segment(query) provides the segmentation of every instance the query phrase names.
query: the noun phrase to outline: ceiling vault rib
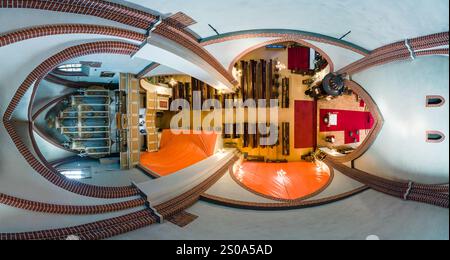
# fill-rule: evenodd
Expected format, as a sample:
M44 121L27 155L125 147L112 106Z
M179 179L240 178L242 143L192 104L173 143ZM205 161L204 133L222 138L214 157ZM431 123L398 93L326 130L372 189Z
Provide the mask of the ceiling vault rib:
M433 55L448 55L449 53L448 49L449 41L449 32L440 32L442 33L433 34L401 41L384 46L381 47L374 50L367 56L341 69L339 72L351 75L373 67L382 65L396 61L401 61L410 59L414 59L418 56Z
M206 38L200 40L200 44L203 46L225 42L234 40L266 37L270 38L289 37L295 37L300 38L304 40L308 40L315 41L332 45L350 50L366 57L370 52L370 51L361 47L346 41L335 38L328 36L310 32L296 30L274 29L262 29L260 30L252 30L232 32Z
M182 13L178 13L172 17L162 19L158 16L118 4L105 1L95 0L86 0L82 1L72 0L67 0L62 3L53 1L48 1L42 0L38 1L30 0L0 0L0 8L17 8L45 10L70 13L74 13L99 17L145 30L154 29L153 33L160 35L190 50L209 64L232 85L236 86L238 83L230 73L221 65L219 61L206 50L199 42L196 36L186 30L186 26L195 22ZM89 3L93 4L88 7ZM91 7L95 4L95 8ZM158 26L153 26L158 23Z
M153 62L151 63L142 70L135 76L138 78L142 78L149 73L154 70L158 67L160 66L160 64L155 62Z
M33 93L36 89L36 85L53 69L60 63L73 58L81 56L99 53L107 53L114 54L129 55L137 50L138 46L133 44L121 42L109 41L107 42L96 42L79 45L68 48L49 58L42 63L31 72L24 81L16 92L3 116L3 123L8 133L19 151L32 168L50 182L62 188L77 194L90 197L101 198L124 198L139 195L138 191L134 186L112 187L106 187L90 185L67 179L61 175L42 157L33 137L31 136L32 145L41 160L40 162L26 146L16 131L11 121L11 117L26 92L34 85ZM33 130L30 124L29 132ZM30 120L33 117L29 115Z
M362 183L379 192L381 192L401 199L415 201L445 208L449 208L449 188L448 184L440 185L441 184L431 185L418 183L414 183L410 181L398 180L389 180L357 169L353 169L341 163L335 161L335 159L323 154L324 158L324 162L339 171L345 175Z

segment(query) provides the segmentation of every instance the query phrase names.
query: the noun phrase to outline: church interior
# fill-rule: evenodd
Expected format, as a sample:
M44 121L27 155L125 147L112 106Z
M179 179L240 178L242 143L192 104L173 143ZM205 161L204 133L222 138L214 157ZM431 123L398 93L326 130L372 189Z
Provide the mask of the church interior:
M338 1L272 0L252 5L237 0L219 1L194 0L189 4L184 1L100 0L0 0L0 113L3 119L0 125L0 240L341 240L447 240L449 236L449 31L449 2L445 0L346 1L344 10Z

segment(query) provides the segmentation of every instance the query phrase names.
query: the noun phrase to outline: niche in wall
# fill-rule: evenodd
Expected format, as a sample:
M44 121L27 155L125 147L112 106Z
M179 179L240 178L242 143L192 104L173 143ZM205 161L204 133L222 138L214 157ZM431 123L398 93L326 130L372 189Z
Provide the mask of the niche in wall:
M444 105L445 104L445 100L442 96L436 95L430 95L426 97L426 107L440 107Z
M429 143L440 143L444 141L445 140L445 136L442 132L436 131L427 131L426 134L426 141Z

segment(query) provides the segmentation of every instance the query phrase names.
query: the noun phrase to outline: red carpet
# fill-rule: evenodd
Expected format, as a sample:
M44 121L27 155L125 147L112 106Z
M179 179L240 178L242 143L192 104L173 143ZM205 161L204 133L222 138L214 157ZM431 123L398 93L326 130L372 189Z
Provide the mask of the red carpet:
M372 129L374 123L374 119L370 112L366 112L343 110L339 110L322 109L320 112L320 132L345 131L345 144L360 142L360 137L357 131L366 130ZM324 123L324 118L329 114L327 113L338 114L338 123L336 126L332 126L328 127L328 125Z
M316 146L316 103L313 101L295 101L294 127L294 146L296 149L303 148L312 148Z
M345 130L345 144L357 143L360 142L360 134L355 131L351 131L347 130L346 132Z
M160 144L160 151L151 153L147 152L141 153L140 164L161 176L169 175L203 160L213 155L215 147L217 135L216 133L209 134L205 133L199 134L175 134L169 130L164 130L162 136Z
M325 187L329 182L331 178L329 169L325 166L318 168L314 163L304 162L274 163L244 162L241 167L235 167L233 172L234 178L248 189L254 192L271 198L289 200L293 200L303 198L319 191Z

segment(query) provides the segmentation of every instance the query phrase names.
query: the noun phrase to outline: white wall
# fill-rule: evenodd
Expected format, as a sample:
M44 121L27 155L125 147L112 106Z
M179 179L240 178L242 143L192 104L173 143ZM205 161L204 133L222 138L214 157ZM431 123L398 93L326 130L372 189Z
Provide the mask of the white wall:
M275 39L276 38L272 38L267 37L263 38L255 38L234 40L205 46L205 49L211 53L227 70L235 58L242 53L248 49L259 44Z
M35 112L50 102L54 99L64 95L67 94L71 93L75 91L75 89L66 87L62 85L56 84L53 83L45 80L42 80L39 86L35 96L33 107L33 113Z
M445 0L340 0L267 0L263 1L257 0L232 0L222 1L200 0L191 0L188 5L185 0L174 0L170 1L164 0L128 0L132 2L165 13L174 13L181 11L195 19L199 23L189 27L203 37L216 35L207 24L213 25L220 33L224 33L242 30L259 29L290 29L301 30L319 33L338 38L350 30L353 32L344 39L366 48L371 49L406 38L449 30L449 1Z
M70 152L57 147L41 137L40 135L35 132L34 131L34 135L36 142L36 143L44 157L45 157L47 161L51 162L57 160L70 157L76 155L76 153Z
M228 81L226 77L202 58L192 51L180 45L161 36L154 34L147 42L133 57L134 58L146 59L150 63L153 61L192 76L210 85L219 90L231 91L233 85Z
M368 70L354 76L353 79L365 88L378 105L385 120L384 126L376 141L366 154L356 161L356 167L362 170L382 176L429 183L448 183L449 178L449 60L446 56L421 57L413 61L393 63ZM425 108L426 95L441 95L447 100L446 104L439 108ZM435 144L425 142L427 130L438 130L445 134L447 138L443 143Z
M157 67L149 73L148 73L144 76L149 77L161 75L182 75L183 73L166 66L162 65L160 65Z

